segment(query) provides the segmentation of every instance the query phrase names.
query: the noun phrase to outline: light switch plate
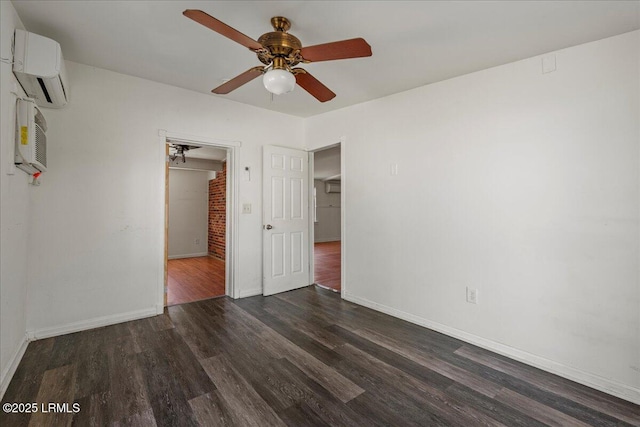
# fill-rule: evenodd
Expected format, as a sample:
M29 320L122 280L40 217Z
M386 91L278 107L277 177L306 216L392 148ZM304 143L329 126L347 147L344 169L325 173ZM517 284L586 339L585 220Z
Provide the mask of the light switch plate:
M478 290L467 287L467 292L466 299L468 303L477 304L478 302Z
M251 204L249 203L244 203L242 207L242 213L245 214L250 214L251 212Z

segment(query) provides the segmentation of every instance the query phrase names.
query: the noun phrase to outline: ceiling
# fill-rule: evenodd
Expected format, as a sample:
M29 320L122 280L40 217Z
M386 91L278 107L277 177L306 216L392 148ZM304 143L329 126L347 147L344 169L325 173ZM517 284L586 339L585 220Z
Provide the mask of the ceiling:
M331 148L314 152L314 179L323 180L341 180L341 148L339 145Z
M189 158L222 161L226 161L227 151L226 149L204 146L200 146L196 148L188 150L185 154L185 157ZM169 152L174 153L175 151L172 147Z
M474 1L461 2L437 1L252 1L13 1L13 3L27 30L52 38L61 44L65 59L151 80L288 114L306 117L337 109L494 66L631 31L640 28L640 1ZM292 93L271 97L258 78L228 95L212 95L211 89L260 63L251 51L181 15L186 8L202 10L255 39L271 29L269 19L279 14L292 20L291 32L306 46L357 37L364 37L372 47L373 57L307 64L305 68L336 93L338 97L321 104L298 86Z

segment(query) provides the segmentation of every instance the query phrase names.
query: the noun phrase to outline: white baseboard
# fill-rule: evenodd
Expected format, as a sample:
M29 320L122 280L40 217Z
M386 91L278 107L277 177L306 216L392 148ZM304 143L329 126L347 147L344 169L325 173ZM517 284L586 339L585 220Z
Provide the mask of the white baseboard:
M23 357L28 345L29 340L27 339L27 335L25 334L22 339L16 351L11 358L9 363L6 367L2 372L0 378L0 399L1 401L8 387L11 380L17 369L19 364Z
M640 389L636 388L578 369L487 339L409 313L343 292L343 299L390 315L433 330L505 356L518 361L546 371L568 379L603 392L640 405Z
M242 290L239 293L239 298L243 298L260 295L263 293L262 288L256 288L252 289Z
M199 253L185 254L176 255L172 255L167 257L169 260L176 259L188 258L201 257L207 256L210 254L207 252L203 252Z
M315 243L333 242L342 240L341 239L341 237L339 235L338 237L328 238L315 239L314 242Z
M155 306L150 308L108 316L104 316L82 321L70 323L58 326L50 327L27 331L27 339L31 341L72 333L95 328L111 325L158 315L159 308Z

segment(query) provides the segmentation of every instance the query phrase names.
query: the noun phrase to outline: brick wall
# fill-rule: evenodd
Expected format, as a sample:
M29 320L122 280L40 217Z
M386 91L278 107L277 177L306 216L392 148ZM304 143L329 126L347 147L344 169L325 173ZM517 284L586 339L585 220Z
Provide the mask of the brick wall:
M217 259L225 260L225 238L226 216L226 162L224 162L222 171L216 172L216 178L209 181L209 204L208 227L208 252Z

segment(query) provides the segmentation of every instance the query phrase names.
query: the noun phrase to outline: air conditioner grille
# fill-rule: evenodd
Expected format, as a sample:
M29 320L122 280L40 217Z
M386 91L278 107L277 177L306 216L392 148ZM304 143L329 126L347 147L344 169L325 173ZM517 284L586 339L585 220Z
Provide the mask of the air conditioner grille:
M47 161L46 152L47 154L46 145L46 136L44 132L40 126L37 123L35 126L36 133L35 131L35 157L36 161L43 165L45 167L47 167Z

